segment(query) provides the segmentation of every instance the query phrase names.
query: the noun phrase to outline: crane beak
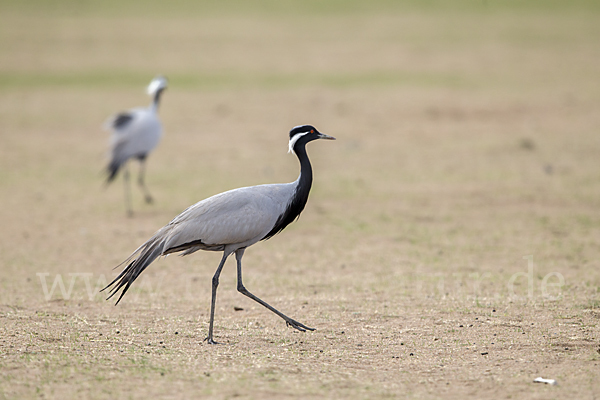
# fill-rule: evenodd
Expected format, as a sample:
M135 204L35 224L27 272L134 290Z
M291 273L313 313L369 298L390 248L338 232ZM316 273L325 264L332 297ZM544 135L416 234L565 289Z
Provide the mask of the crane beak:
M336 138L332 136L331 136L321 133L320 132L318 138L321 139L332 140L336 140Z

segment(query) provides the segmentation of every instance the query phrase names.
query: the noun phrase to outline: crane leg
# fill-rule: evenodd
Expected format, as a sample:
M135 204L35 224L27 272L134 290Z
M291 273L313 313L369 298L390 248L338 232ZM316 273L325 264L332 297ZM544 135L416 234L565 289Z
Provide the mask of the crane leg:
M129 168L128 164L124 166L123 178L124 182L124 184L125 204L127 216L132 218L133 214L131 203L131 189L129 173Z
M213 340L213 332L214 318L216 299L217 288L219 283L219 277L220 275L226 260L231 253L225 252L217 269L212 279L212 287L211 308L210 315L209 332L207 338L204 339L209 344L219 344Z
M235 253L236 258L237 262L237 290L241 293L257 302L265 307L280 317L285 321L287 325L304 332L307 330L313 331L316 329L305 326L301 323L290 318L279 311L265 302L248 291L244 286L242 280L242 269L241 260L243 256L245 249L238 249Z
M140 170L139 174L138 183L142 191L143 191L146 203L150 204L154 201L146 185L145 184L145 170L146 162L145 164L146 157L145 156L139 158L140 162Z

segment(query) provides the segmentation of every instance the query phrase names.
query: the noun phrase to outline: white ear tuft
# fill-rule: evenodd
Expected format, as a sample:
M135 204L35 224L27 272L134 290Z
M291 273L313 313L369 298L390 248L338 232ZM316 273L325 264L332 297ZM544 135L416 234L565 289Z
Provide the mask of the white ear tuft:
M297 141L303 136L309 133L310 132L303 132L305 133L300 133L295 135L290 139L289 144L289 148L288 153L292 153L295 154L294 149L294 147Z

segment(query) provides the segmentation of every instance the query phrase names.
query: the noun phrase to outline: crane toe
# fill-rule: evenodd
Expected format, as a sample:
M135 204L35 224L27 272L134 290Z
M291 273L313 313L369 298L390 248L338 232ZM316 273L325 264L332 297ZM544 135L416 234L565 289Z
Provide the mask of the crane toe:
M310 331L314 331L315 329L316 328L311 328L306 326L303 324L290 318L289 320L286 320L286 325L289 326L290 326L300 331L305 332L308 330Z
M223 344L215 341L210 337L206 337L203 341L207 342L207 344L214 345Z

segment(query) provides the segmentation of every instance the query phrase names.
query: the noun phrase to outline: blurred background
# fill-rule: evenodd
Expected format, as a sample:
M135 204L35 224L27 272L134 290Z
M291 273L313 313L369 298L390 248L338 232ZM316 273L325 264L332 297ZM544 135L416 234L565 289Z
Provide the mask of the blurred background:
M458 376L469 384L472 376L494 397L500 387L523 399L523 385L549 364L557 375L570 367L569 396L597 384L596 372L581 372L580 366L597 359L594 329L600 281L600 2L591 0L404 0L291 0L173 1L0 0L0 318L12 350L2 341L4 392L19 397L35 393L101 393L100 379L121 379L106 392L120 398L131 381L140 395L187 389L227 381L227 390L259 389L290 388L313 395L333 386L342 399L358 393L368 398L373 386L392 397L405 392L402 385L436 395ZM189 205L214 194L241 186L294 181L300 169L295 157L287 153L289 129L298 124L312 124L338 141L312 143L307 147L314 169L313 190L302 217L275 238L251 248L244 259L246 287L319 332L302 336L310 345L285 359L253 359L255 349L270 352L266 337L289 344L298 338L276 318L237 294L232 260L224 269L219 290L217 338L237 345L213 350L198 345L206 332L211 279L221 255L206 252L154 262L117 308L97 292L117 271L112 269L157 230ZM105 119L117 112L150 103L143 89L157 73L170 78L159 112L164 128L163 140L148 159L147 182L156 202L146 205L139 190L133 187L133 219L125 216L121 176L109 187L104 185L109 133L101 129ZM80 353L89 337L114 334L114 328L136 332L126 349L137 370L117 351L122 342ZM496 382L487 378L486 365L471 361L470 345L493 341L497 333L506 339L494 357ZM142 335L176 331L182 347L147 360L147 342L167 339ZM311 351L323 358L325 375L297 370ZM485 312L489 321L472 338L449 327L480 323ZM64 377L52 367L81 365L82 380ZM147 385L158 370L182 385ZM424 374L398 376L399 367L394 362ZM126 372L118 378L110 374L116 359ZM222 369L211 378L203 373L206 363ZM439 379L417 387L419 376ZM324 375L346 382L346 386L324 381ZM69 298L53 283L62 278ZM521 332L521 319L536 326ZM228 365L227 352L241 353ZM452 360L458 371L441 368ZM535 360L525 368L514 360ZM486 349L473 354L485 362ZM205 353L194 361L187 355Z
M187 206L210 195L239 186L295 180L298 172L297 161L287 153L287 132L295 125L309 123L338 138L338 142L320 142L309 147L316 175L309 208L287 234L263 245L265 261L274 252L288 262L309 248L320 254L309 262L334 268L315 268L316 279L348 287L378 286L390 276L424 276L441 273L490 273L499 278L498 286L488 294L501 295L508 275L526 269L522 257L533 253L541 275L558 270L571 285L597 286L600 224L598 170L599 128L600 7L593 1L230 1L2 1L0 19L0 188L4 301L15 301L27 287L40 292L32 272L107 272L155 230ZM122 182L103 188L108 133L100 128L110 114L151 101L142 91L151 78L160 72L171 80L159 111L166 135L148 161L147 181L157 201L148 206L134 187L134 219L124 219ZM200 262L180 261L192 269Z
M240 186L295 180L298 172L297 160L286 153L288 130L295 125L309 123L338 138L338 142L312 144L309 149L316 173L310 206L287 238L269 241L265 255L280 249L283 256L307 246L320 252L320 263L344 265L355 273L351 281L377 283L385 276L454 271L508 273L524 270L523 255L533 254L542 265L541 276L556 269L568 278L584 268L587 282L597 284L599 212L598 156L600 38L599 7L595 1L383 1L103 1L2 1L0 32L0 200L2 204L2 267L5 281L34 271L104 271L127 255L139 242L190 204L221 191ZM100 128L110 114L151 101L142 91L151 78L160 72L171 80L159 111L166 135L148 161L147 180L157 202L146 206L134 187L135 219L124 219L121 181L103 188L108 133ZM19 296L18 284L2 296Z

